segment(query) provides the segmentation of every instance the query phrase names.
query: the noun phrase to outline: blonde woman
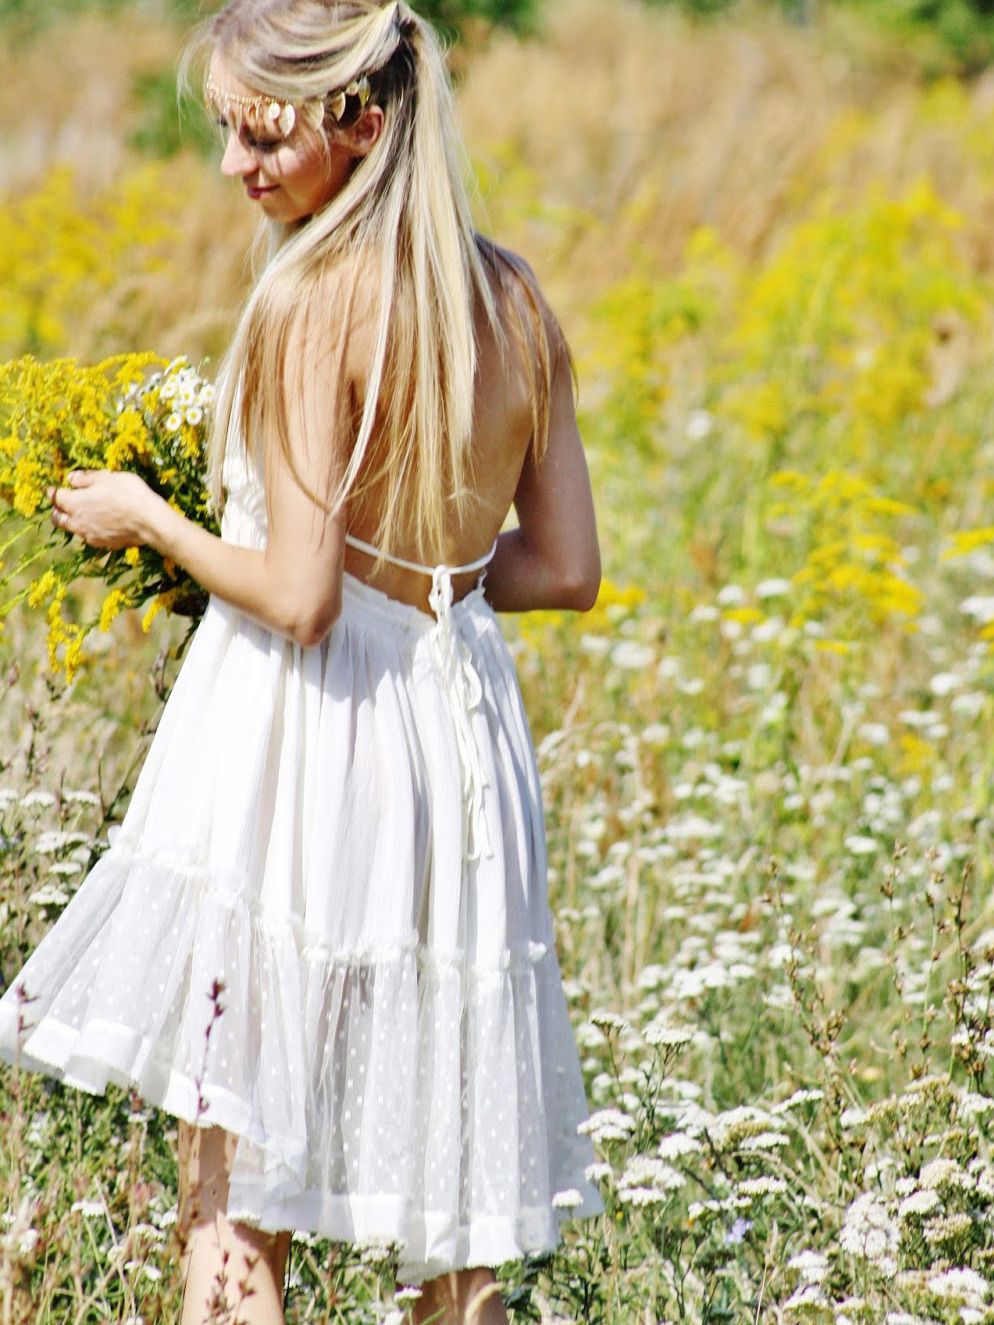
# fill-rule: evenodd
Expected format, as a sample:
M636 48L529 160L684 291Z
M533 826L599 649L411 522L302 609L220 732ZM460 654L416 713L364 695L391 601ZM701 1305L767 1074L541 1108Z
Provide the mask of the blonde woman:
M278 1322L290 1230L398 1246L401 1279L423 1285L413 1320L505 1322L492 1267L558 1242L561 1206L582 1217L601 1208L584 1172L592 1156L577 1130L586 1108L553 945L538 778L516 679L493 612L592 606L599 584L599 558L589 481L575 421L568 351L528 268L472 231L445 69L433 31L404 4L354 0L231 0L202 33L207 103L226 136L222 167L262 213L269 251L222 370L210 475L223 515L221 539L186 521L134 476L86 471L52 494L54 523L97 547L149 544L188 569L211 599L165 711L119 836L0 1002L0 1047L9 1058L26 1008L21 1062L90 1091L125 1082L181 1120L182 1217L189 1222L183 1325L209 1321L225 1295L245 1324ZM518 527L500 532L513 505Z

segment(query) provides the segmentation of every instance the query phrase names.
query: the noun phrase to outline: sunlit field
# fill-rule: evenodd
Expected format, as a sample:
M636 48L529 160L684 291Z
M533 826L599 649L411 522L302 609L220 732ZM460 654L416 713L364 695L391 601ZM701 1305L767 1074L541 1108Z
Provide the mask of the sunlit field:
M588 1087L604 1218L567 1228L559 1254L505 1269L512 1320L605 1325L742 1322L920 1325L994 1321L994 266L994 78L927 80L882 39L851 24L801 30L758 18L698 29L634 3L559 0L538 38L496 37L460 53L460 95L482 225L533 263L572 342L605 553L604 590L589 615L541 614L506 620L540 753L561 961ZM29 129L0 138L0 358L183 353L209 376L245 287L252 216L192 141L174 155L167 74L182 37L164 21L128 6L109 19L61 20L0 56L0 105L29 107ZM96 1099L7 1068L0 1069L0 1324L177 1320L175 1122L116 1089ZM73 684L49 667L46 612L24 607L7 617L0 639L0 972L8 980L62 908L119 820L190 623L128 612L85 635ZM402 1324L390 1248L345 1249L305 1236L293 1240L287 1321ZM100 616L101 594L66 601L77 622ZM53 59L63 72L50 97L36 92Z

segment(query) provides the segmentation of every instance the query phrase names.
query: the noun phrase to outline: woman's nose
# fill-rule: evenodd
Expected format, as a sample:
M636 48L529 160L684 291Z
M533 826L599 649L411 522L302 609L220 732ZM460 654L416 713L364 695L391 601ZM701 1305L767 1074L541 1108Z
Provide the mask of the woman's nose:
M255 155L245 146L238 134L230 131L225 147L220 166L222 174L229 177L242 176L252 172L256 167Z

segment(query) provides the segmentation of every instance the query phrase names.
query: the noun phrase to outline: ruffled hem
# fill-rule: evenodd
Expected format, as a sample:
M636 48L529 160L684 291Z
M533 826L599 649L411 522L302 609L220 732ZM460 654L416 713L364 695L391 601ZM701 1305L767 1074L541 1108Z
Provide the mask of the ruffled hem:
M110 1082L137 1090L148 1102L192 1123L221 1126L237 1136L228 1214L268 1230L293 1228L344 1241L397 1244L408 1280L474 1264L495 1264L557 1245L561 1215L551 1204L555 1192L574 1187L583 1200L569 1217L597 1214L602 1203L583 1173L593 1153L576 1129L585 1115L583 1091L553 948L531 941L506 950L497 965L470 964L461 951L437 952L411 931L406 938L342 950L309 927L305 917L258 909L240 893L238 876L219 878L202 863L160 853L144 854L120 839L97 866L16 979L32 1001L21 1004L15 987L0 998L0 1056L97 1094ZM214 1021L210 990L221 980L221 1016Z

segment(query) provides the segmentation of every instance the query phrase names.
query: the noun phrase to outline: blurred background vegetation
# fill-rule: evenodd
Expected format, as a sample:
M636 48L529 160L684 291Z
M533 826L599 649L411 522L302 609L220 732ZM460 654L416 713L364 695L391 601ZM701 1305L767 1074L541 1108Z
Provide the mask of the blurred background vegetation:
M607 578L597 608L580 620L547 613L508 623L541 756L560 947L593 1103L630 1109L637 1131L609 1153L609 1218L572 1239L550 1268L524 1268L515 1318L575 1319L608 1325L663 1319L707 1325L755 1319L872 1323L992 1319L958 1297L937 1302L929 1276L940 1266L976 1267L994 1301L994 1222L989 1215L901 1234L901 1281L877 1280L837 1244L847 1205L894 1174L911 1184L928 1156L955 1153L994 1190L994 458L994 4L955 0L441 0L423 8L454 34L453 64L482 227L531 261L575 348L582 420L598 503ZM199 108L176 109L173 74L184 31L203 7L157 0L0 1L0 145L0 357L104 354L147 348L210 365L224 346L246 284L253 215L240 189L221 179ZM87 638L88 663L68 693L45 676L44 621L21 615L0 639L0 919L0 960L7 975L59 909L104 830L96 808L81 830L67 787L98 789L111 816L176 662L166 656L184 626L159 619L146 636L133 613ZM0 1243L0 1280L23 1298L23 1322L68 1319L36 1304L102 1298L102 1313L73 1319L172 1318L147 1219L169 1219L175 1178L162 1119L56 1092L32 1079L15 1099L0 1076L0 1109L24 1124L0 1163L7 1223L28 1178L50 1203ZM700 1172L684 1193L633 1205L618 1174L653 1154L682 1107L776 1110L800 1086L818 1093L781 1162L743 1146L735 1174L782 1183L782 1208ZM143 1128L149 1157L130 1151L81 1278L78 1201L97 1190L105 1146L61 1164L83 1118L100 1138ZM970 1113L933 1127L912 1098L907 1128L884 1109L872 1147L842 1119L921 1080ZM650 1062L641 1031L657 1016L685 1027L689 1054L676 1081ZM339 1324L344 1267L301 1288L291 1320ZM791 1253L823 1249L833 1278L799 1284ZM53 829L71 833L56 861L36 844ZM125 1275L99 1268L129 1238ZM953 1101L967 1074L984 1101ZM372 1303L349 1320L381 1321ZM142 1162L148 1185L123 1180Z
M978 69L990 60L994 45L994 0L641 0L649 8L674 9L696 19L735 18L767 7L802 25L825 20L829 11L846 12L903 40L914 42L927 62L951 62L964 69ZM0 0L0 22L31 32L56 20L93 11L109 14L135 7L145 14L186 23L221 6L216 0ZM553 0L415 0L414 7L455 38L463 34L468 26L478 32L480 26L508 28L518 32L533 30Z

